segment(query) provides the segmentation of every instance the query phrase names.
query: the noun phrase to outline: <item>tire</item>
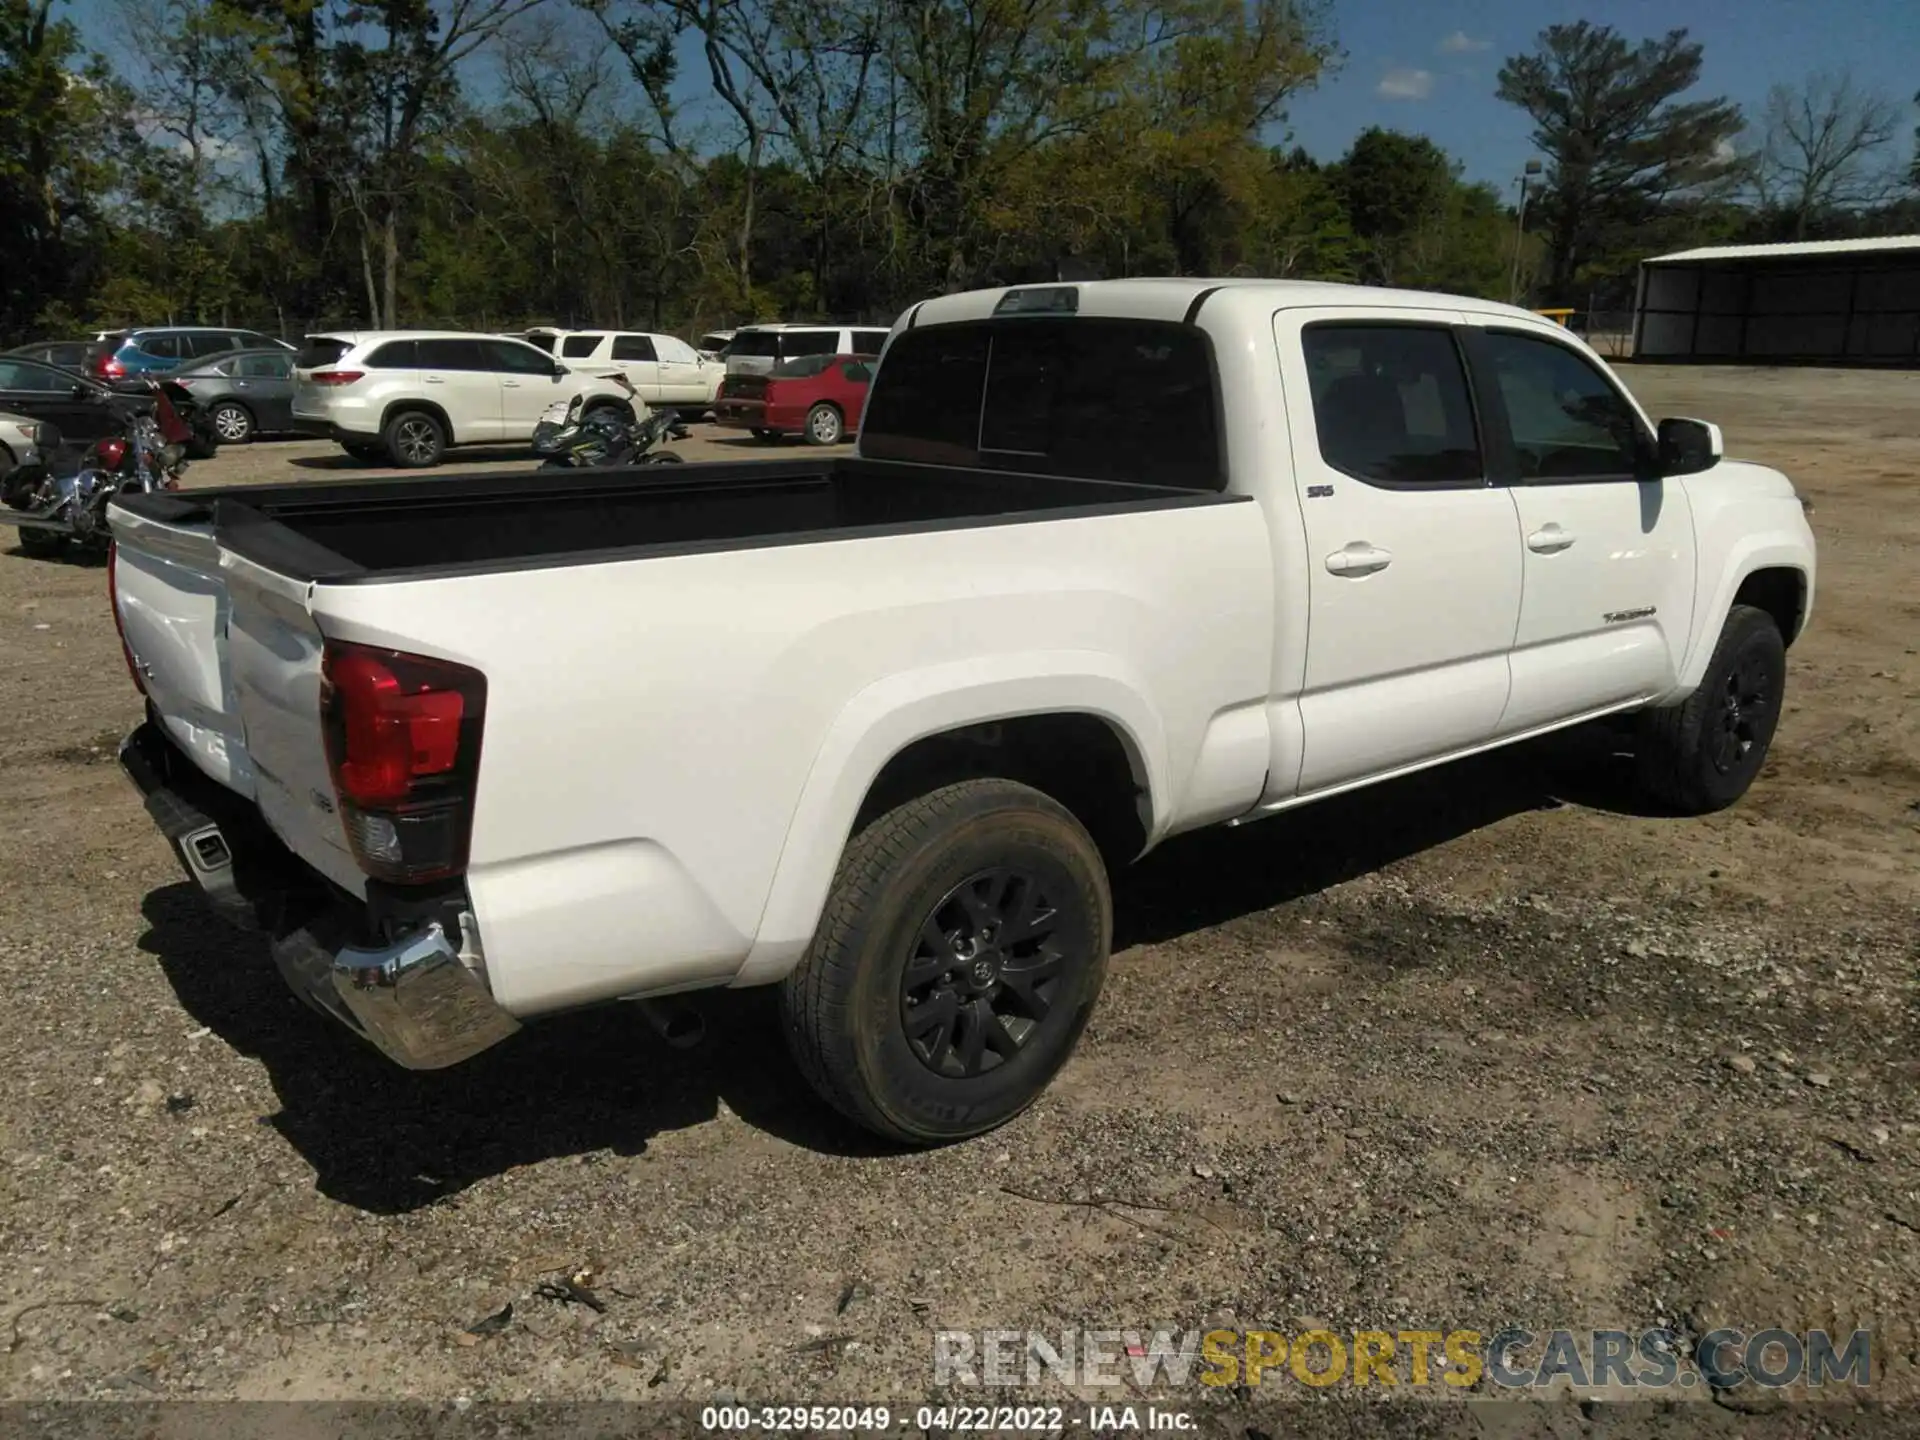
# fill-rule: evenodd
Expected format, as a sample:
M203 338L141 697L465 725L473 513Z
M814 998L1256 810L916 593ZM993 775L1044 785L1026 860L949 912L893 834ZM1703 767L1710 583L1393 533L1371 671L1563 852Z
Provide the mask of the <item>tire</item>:
M39 528L21 527L18 532L20 547L24 554L33 558L55 558L66 551L71 537L60 533Z
M244 444L252 439L256 428L254 418L245 406L232 401L224 401L216 404L211 411L209 418L222 444Z
M418 410L405 410L396 413L389 421L383 433L383 442L386 456L395 466L403 468L427 468L439 463L447 443L446 432L440 421L429 413Z
M684 463L684 457L676 453L661 451L653 451L644 456L639 463L643 465L675 465Z
M808 413L804 433L809 444L824 446L840 443L844 433L844 422L839 409L828 403L822 402L813 406Z
M1764 763L1780 715L1785 685L1785 644L1773 617L1754 607L1736 604L1730 611L1699 687L1681 704L1642 712L1638 732L1637 763L1640 786L1650 797L1683 814L1702 815L1728 807L1745 793Z
M843 854L813 942L782 986L781 1015L795 1062L819 1094L844 1115L883 1138L919 1145L941 1144L984 1133L1015 1117L1038 1097L1074 1050L1104 982L1111 931L1111 900L1099 849L1075 816L1038 790L1004 779L975 779L943 787L886 812L856 834ZM1031 927L1016 952L979 946L978 921L997 914L1001 944L1012 926ZM1037 894L1049 917L1033 927L1031 902ZM989 1032L982 1004L997 1017Z

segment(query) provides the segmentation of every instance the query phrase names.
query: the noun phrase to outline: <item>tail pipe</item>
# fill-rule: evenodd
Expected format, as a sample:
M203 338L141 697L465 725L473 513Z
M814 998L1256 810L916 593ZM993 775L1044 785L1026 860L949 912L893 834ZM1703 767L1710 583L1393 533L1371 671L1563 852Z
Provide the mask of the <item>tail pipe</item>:
M670 1047L677 1049L690 1049L700 1044L705 1034L705 1022L700 1013L690 1005L670 998L656 1000L643 999L635 1002L651 1027Z

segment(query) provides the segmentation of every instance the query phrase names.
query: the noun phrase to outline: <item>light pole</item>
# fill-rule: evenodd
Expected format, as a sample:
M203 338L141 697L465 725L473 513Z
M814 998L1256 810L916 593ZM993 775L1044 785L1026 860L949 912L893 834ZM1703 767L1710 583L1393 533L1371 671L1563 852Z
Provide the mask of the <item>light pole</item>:
M1522 173L1518 178L1520 194L1510 279L1510 303L1519 304L1519 271L1528 197L1528 179L1542 173L1542 163L1536 159L1530 159L1525 162Z

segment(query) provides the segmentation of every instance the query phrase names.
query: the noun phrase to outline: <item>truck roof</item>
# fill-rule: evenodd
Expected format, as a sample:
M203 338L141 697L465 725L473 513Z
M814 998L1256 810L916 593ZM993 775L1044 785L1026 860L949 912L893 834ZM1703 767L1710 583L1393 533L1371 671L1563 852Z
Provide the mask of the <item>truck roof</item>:
M1176 320L1185 319L1201 297L1221 292L1208 303L1239 302L1267 309L1329 306L1386 306L1464 311L1523 321L1535 327L1546 322L1532 311L1501 303L1434 292L1304 280L1193 277L1189 278L1149 278L1033 284L980 290L928 299L906 313L907 326L986 318L1009 290L1071 289L1078 292L1078 315Z

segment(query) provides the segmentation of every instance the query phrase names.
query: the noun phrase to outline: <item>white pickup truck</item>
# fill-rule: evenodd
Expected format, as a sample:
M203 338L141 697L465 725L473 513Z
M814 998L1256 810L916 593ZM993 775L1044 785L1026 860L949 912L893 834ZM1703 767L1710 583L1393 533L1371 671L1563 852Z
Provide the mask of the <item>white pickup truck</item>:
M1642 777L1672 809L1706 813L1738 799L1762 765L1782 705L1786 649L1809 623L1816 553L1800 496L1780 472L1723 457L1716 427L1684 418L1652 424L1606 366L1565 330L1519 309L1445 296L1294 282L1157 279L989 290L923 301L889 333L855 456L835 459L214 490L124 498L112 509L114 611L149 715L121 756L189 874L227 916L266 928L293 987L407 1067L455 1064L539 1016L617 998L672 1016L659 998L704 987L778 984L797 1063L828 1101L883 1136L931 1144L987 1131L1030 1103L1068 1057L1103 985L1113 870L1181 831L1258 819L1351 788L1609 714L1635 712Z

